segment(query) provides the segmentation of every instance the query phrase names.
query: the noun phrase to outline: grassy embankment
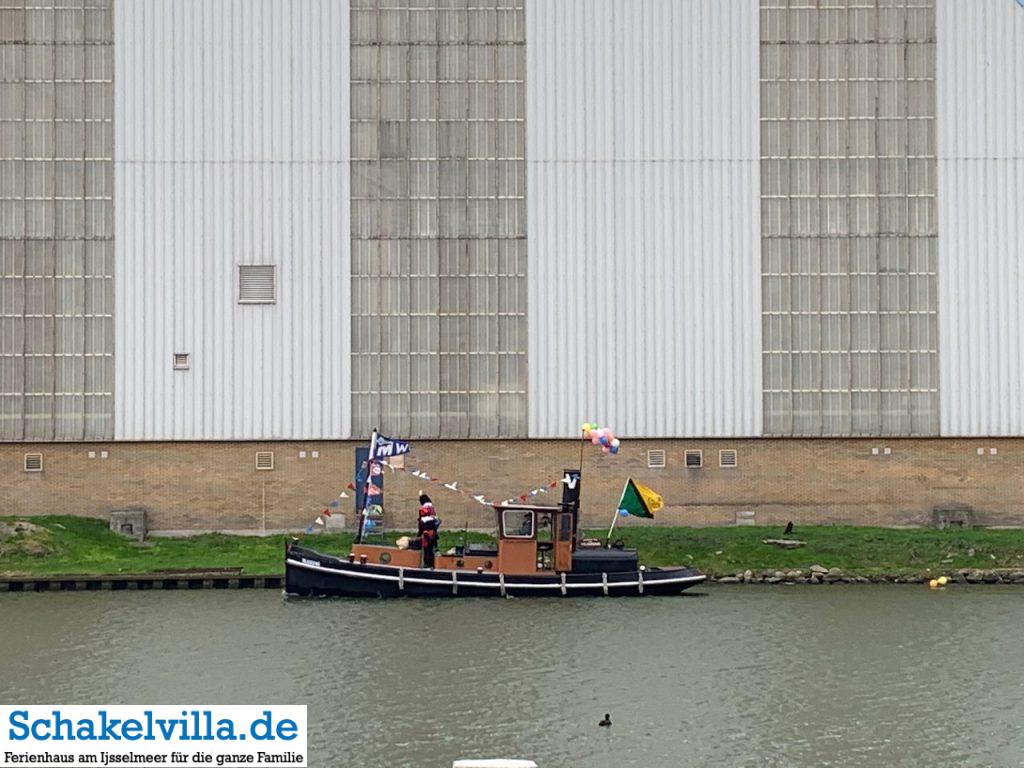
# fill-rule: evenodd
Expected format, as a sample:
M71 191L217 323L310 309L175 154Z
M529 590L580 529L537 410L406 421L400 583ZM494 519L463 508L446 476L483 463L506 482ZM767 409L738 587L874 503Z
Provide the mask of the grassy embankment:
M1024 568L1024 530L969 530L895 529L831 526L799 527L793 536L807 543L802 549L785 550L760 543L763 538L780 538L780 529L760 527L718 528L663 528L629 527L616 533L627 545L639 548L642 561L651 565L689 564L715 576L743 570L806 569L813 564L839 568L851 575L920 575L964 569ZM140 574L171 570L241 568L245 574L281 574L284 536L253 537L210 534L184 539L153 538L140 546L108 531L105 521L57 516L21 518L33 525L27 530L15 531L17 518L0 518L0 575ZM311 546L328 552L345 553L352 540L349 534L320 534L304 537ZM441 550L462 542L461 531L446 531L441 535ZM469 534L472 541L488 540L487 535ZM402 533L396 532L387 537L391 541Z

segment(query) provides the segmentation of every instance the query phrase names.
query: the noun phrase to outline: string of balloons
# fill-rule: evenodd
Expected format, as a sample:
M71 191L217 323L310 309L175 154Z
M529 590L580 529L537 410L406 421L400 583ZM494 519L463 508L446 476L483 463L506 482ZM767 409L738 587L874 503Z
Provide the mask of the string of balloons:
M609 427L600 427L595 423L589 422L585 422L581 427L584 439L589 439L593 445L601 447L603 453L608 454L617 454L620 446L620 442Z

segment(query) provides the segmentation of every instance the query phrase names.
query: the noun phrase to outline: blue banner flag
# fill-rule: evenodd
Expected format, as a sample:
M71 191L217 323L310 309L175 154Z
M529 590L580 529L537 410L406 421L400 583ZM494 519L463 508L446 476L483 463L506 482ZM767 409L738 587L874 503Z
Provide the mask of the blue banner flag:
M358 514L368 505L384 505L383 495L385 480L379 464L374 464L372 470L369 469L369 447L361 446L355 449L355 510ZM368 499L366 497L366 492L371 484L373 488Z
M412 444L408 441L398 440L383 436L378 435L374 447L373 460L395 456L399 456L409 452Z

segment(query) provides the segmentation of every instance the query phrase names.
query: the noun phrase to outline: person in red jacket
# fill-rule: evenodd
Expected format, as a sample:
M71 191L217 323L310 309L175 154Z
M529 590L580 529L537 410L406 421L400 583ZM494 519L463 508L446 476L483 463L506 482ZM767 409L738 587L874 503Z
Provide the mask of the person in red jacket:
M420 505L418 523L418 531L423 552L423 562L425 567L433 569L435 562L435 554L440 526L440 522L437 516L432 502L429 497L421 491L419 498Z

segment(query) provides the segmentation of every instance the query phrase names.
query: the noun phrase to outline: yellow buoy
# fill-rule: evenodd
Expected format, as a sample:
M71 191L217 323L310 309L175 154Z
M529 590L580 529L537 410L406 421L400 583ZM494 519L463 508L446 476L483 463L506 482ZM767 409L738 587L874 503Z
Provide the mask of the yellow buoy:
M943 586L947 584L948 582L948 577L944 576L942 576L938 578L938 583Z
M937 579L933 579L929 581L929 587L933 589L938 587L939 586L939 582Z

